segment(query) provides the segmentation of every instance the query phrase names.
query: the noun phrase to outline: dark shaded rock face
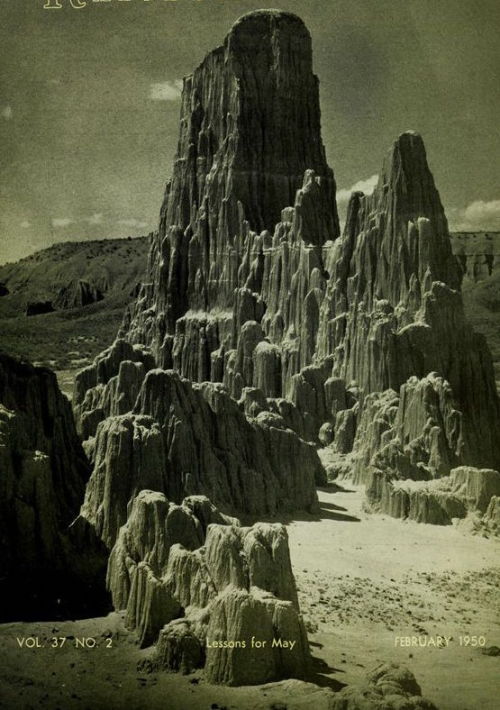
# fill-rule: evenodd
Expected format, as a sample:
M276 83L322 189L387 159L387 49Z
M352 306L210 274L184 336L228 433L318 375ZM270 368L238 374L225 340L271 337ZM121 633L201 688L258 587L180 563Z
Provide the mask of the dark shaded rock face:
M107 608L104 590L105 550L86 521L77 517L91 469L77 437L69 402L59 391L54 373L0 354L0 591L2 599L1 619L46 618L101 612Z
M28 302L26 308L26 315L31 316L43 314L53 312L55 309L51 301L35 301L33 302Z
M104 296L100 289L84 280L80 279L71 282L66 286L60 289L54 303L56 309L61 309L80 308L102 300Z
M5 296L9 294L9 290L5 284L1 283L0 284L0 297Z
M453 232L451 236L453 252L459 264L464 276L464 280L474 283L486 280L499 271L500 263L500 232Z

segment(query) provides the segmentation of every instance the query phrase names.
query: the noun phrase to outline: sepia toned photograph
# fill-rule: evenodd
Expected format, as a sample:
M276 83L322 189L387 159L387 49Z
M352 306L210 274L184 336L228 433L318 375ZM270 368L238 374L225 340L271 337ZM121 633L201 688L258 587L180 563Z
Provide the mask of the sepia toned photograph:
M497 0L274 0L2 0L0 16L0 710L498 710L500 693L500 8Z

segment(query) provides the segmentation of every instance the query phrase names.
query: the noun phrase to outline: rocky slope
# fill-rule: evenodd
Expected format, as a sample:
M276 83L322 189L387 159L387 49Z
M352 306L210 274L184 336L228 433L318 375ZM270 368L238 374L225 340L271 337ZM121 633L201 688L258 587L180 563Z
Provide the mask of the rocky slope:
M136 238L58 243L39 251L17 262L0 265L0 282L7 293L0 293L0 317L13 317L25 312L27 302L50 302L56 310L82 307L122 292L130 293L143 276L147 257L148 237Z
M96 537L93 529L78 513L90 471L90 467L77 436L69 402L59 391L54 373L0 354L0 541L2 609L2 619L37 618L50 618L101 611L108 607L104 590L105 550Z
M148 238L142 238L60 243L37 252L17 263L0 265L0 297L0 330L2 334L2 348L11 355L58 370L79 369L112 343L122 319L124 309L134 296L137 283L142 280L147 258Z

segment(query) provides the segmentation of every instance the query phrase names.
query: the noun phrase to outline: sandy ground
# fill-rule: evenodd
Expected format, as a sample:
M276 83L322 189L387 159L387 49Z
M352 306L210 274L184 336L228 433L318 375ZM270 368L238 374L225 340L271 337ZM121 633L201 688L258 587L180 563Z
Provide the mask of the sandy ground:
M291 556L315 664L309 680L321 687L295 681L250 688L213 687L205 683L200 672L189 676L147 671L143 661L151 655L151 649L140 650L123 626L122 616L115 613L104 619L47 623L0 625L0 708L93 709L107 708L185 710L275 710L326 709L329 694L360 679L376 662L392 660L408 666L415 674L423 692L441 710L498 710L500 693L500 657L488 655L470 645L473 636L484 637L485 647L500 646L499 581L499 541L473 536L459 528L431 526L365 514L362 510L362 491L345 483L342 488L333 484L319 492L321 511L320 517L286 521L289 533ZM448 639L444 647L401 646L401 637L425 643L439 635ZM17 638L38 637L41 648L20 648ZM96 647L75 647L81 637L95 639ZM52 649L52 638L65 638L63 645Z
M390 660L404 664L415 674L424 694L442 710L497 710L500 706L500 657L486 655L479 647L473 648L473 636L484 637L484 647L500 646L500 541L473 536L464 529L451 526L434 526L363 513L362 509L363 491L347 483L339 491L334 484L319 492L322 511L320 521L293 521L288 525L291 553L302 608L314 654L332 670L326 675L348 685L359 678L378 661ZM438 635L450 639L442 648L429 645ZM420 645L407 647L401 637L414 637Z

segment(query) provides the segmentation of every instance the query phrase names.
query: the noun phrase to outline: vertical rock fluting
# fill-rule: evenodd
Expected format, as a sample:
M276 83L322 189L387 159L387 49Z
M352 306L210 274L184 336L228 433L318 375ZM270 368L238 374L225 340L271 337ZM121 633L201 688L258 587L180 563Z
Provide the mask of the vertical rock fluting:
M190 496L180 506L170 503L163 494L144 490L134 499L127 522L121 529L110 556L107 579L116 608L126 609L126 624L137 631L141 645L149 645L157 640L156 663L160 668L185 672L204 666L207 682L235 685L258 684L288 677L303 678L307 673L310 658L306 634L300 613L290 559L286 529L283 525L258 523L251 527L241 527L238 520L224 516L203 496ZM259 647L252 646L252 637L258 640Z
M332 273L322 305L316 357L334 356L333 374L349 382L355 381L362 396L391 389L401 393L400 408L409 419L400 443L404 446L417 437L416 426L429 426L429 433L423 457L413 456L413 463L434 457L433 465L440 476L459 463L498 467L500 463L500 410L490 354L484 338L474 332L464 318L460 287L460 271L452 253L446 219L427 161L422 139L416 133L404 133L394 144L386 160L376 188L370 197L357 192L351 199L343 238L334 246L335 254ZM435 372L443 381L431 396L430 383L422 387L406 384L411 377L424 378ZM357 448L366 449L367 440L360 435ZM434 406L428 397L435 397L443 406Z
M292 250L293 271L285 262L283 279L289 282L296 270L299 274L291 296L298 304L293 318L296 334L302 311L302 303L320 277L310 275L315 267L322 274L321 245L338 234L334 176L327 164L321 137L318 81L312 72L311 37L299 17L279 11L258 11L245 16L234 25L221 48L214 50L184 82L178 150L162 208L159 231L153 242L150 258L151 287L145 287L122 333L132 341L151 345L160 365L167 367L175 366L190 379L221 379L225 352L238 346L239 327L245 320L260 320L264 309L259 307L265 270L270 273L268 249ZM305 339L303 356L295 362L295 371L310 360L314 346ZM285 217L285 224L272 239L269 233L282 218L282 209L292 206ZM220 347L218 368L209 365ZM284 303L284 321L290 320L289 305ZM224 324L228 317L235 323L230 333ZM178 353L187 348L191 354L188 361ZM287 235L292 217L294 222L293 239ZM305 313L314 312L311 295ZM301 254L300 245L307 245L306 253ZM209 324L204 313L211 313ZM288 240L288 249L280 243Z
M0 589L2 600L2 620L21 618L47 618L101 611L107 607L104 587L105 553L93 530L78 514L90 468L77 436L69 402L59 390L54 372L0 354Z
M80 433L87 441L94 468L83 511L110 545L131 501L141 486L154 487L178 502L189 493L205 493L223 508L256 514L294 508L314 509L317 502L313 481L325 479L317 453L297 435L316 437L315 414L283 404L290 379L312 360L321 304L326 287L322 247L338 234L334 179L321 142L318 81L312 72L311 37L299 17L276 11L258 11L236 22L221 48L214 50L184 83L178 151L162 208L159 231L152 241L149 263L151 282L143 285L132 312L125 317L119 340L76 378L74 405ZM236 400L249 388L263 390L260 408L234 404L222 386ZM195 382L214 381L220 384L196 388L182 377ZM154 463L158 477L154 482L145 473ZM152 358L165 372L151 374ZM300 392L296 401L314 401Z
M140 351L118 341L107 353L103 353L97 363L98 373L88 367L82 374L90 383L102 378L97 386L87 391L86 398L94 401L95 408L83 417L88 438L86 446L93 469L87 488L82 513L95 527L99 535L110 548L113 544L119 527L125 523L128 507L139 490L145 487L165 493L169 499L179 503L188 494L204 494L224 510L267 515L287 510L307 509L314 513L318 507L314 480L321 480L322 466L315 447L297 436L277 412L255 410L249 418L220 383L192 383L170 370L140 368L142 379L137 384L137 394L132 409L124 414L113 413L115 407L130 391L129 379L120 377L123 371L141 364L127 361L115 362L116 352L124 351L137 355Z
M390 472L372 469L367 485L367 508L379 512L383 512L397 518L406 518L420 522L444 525L451 524L455 518L464 518L469 512L483 518L482 523L486 530L491 529L491 520L496 500L500 492L500 473L490 469L480 469L463 466L451 470L450 475L436 480L423 481L402 480Z

